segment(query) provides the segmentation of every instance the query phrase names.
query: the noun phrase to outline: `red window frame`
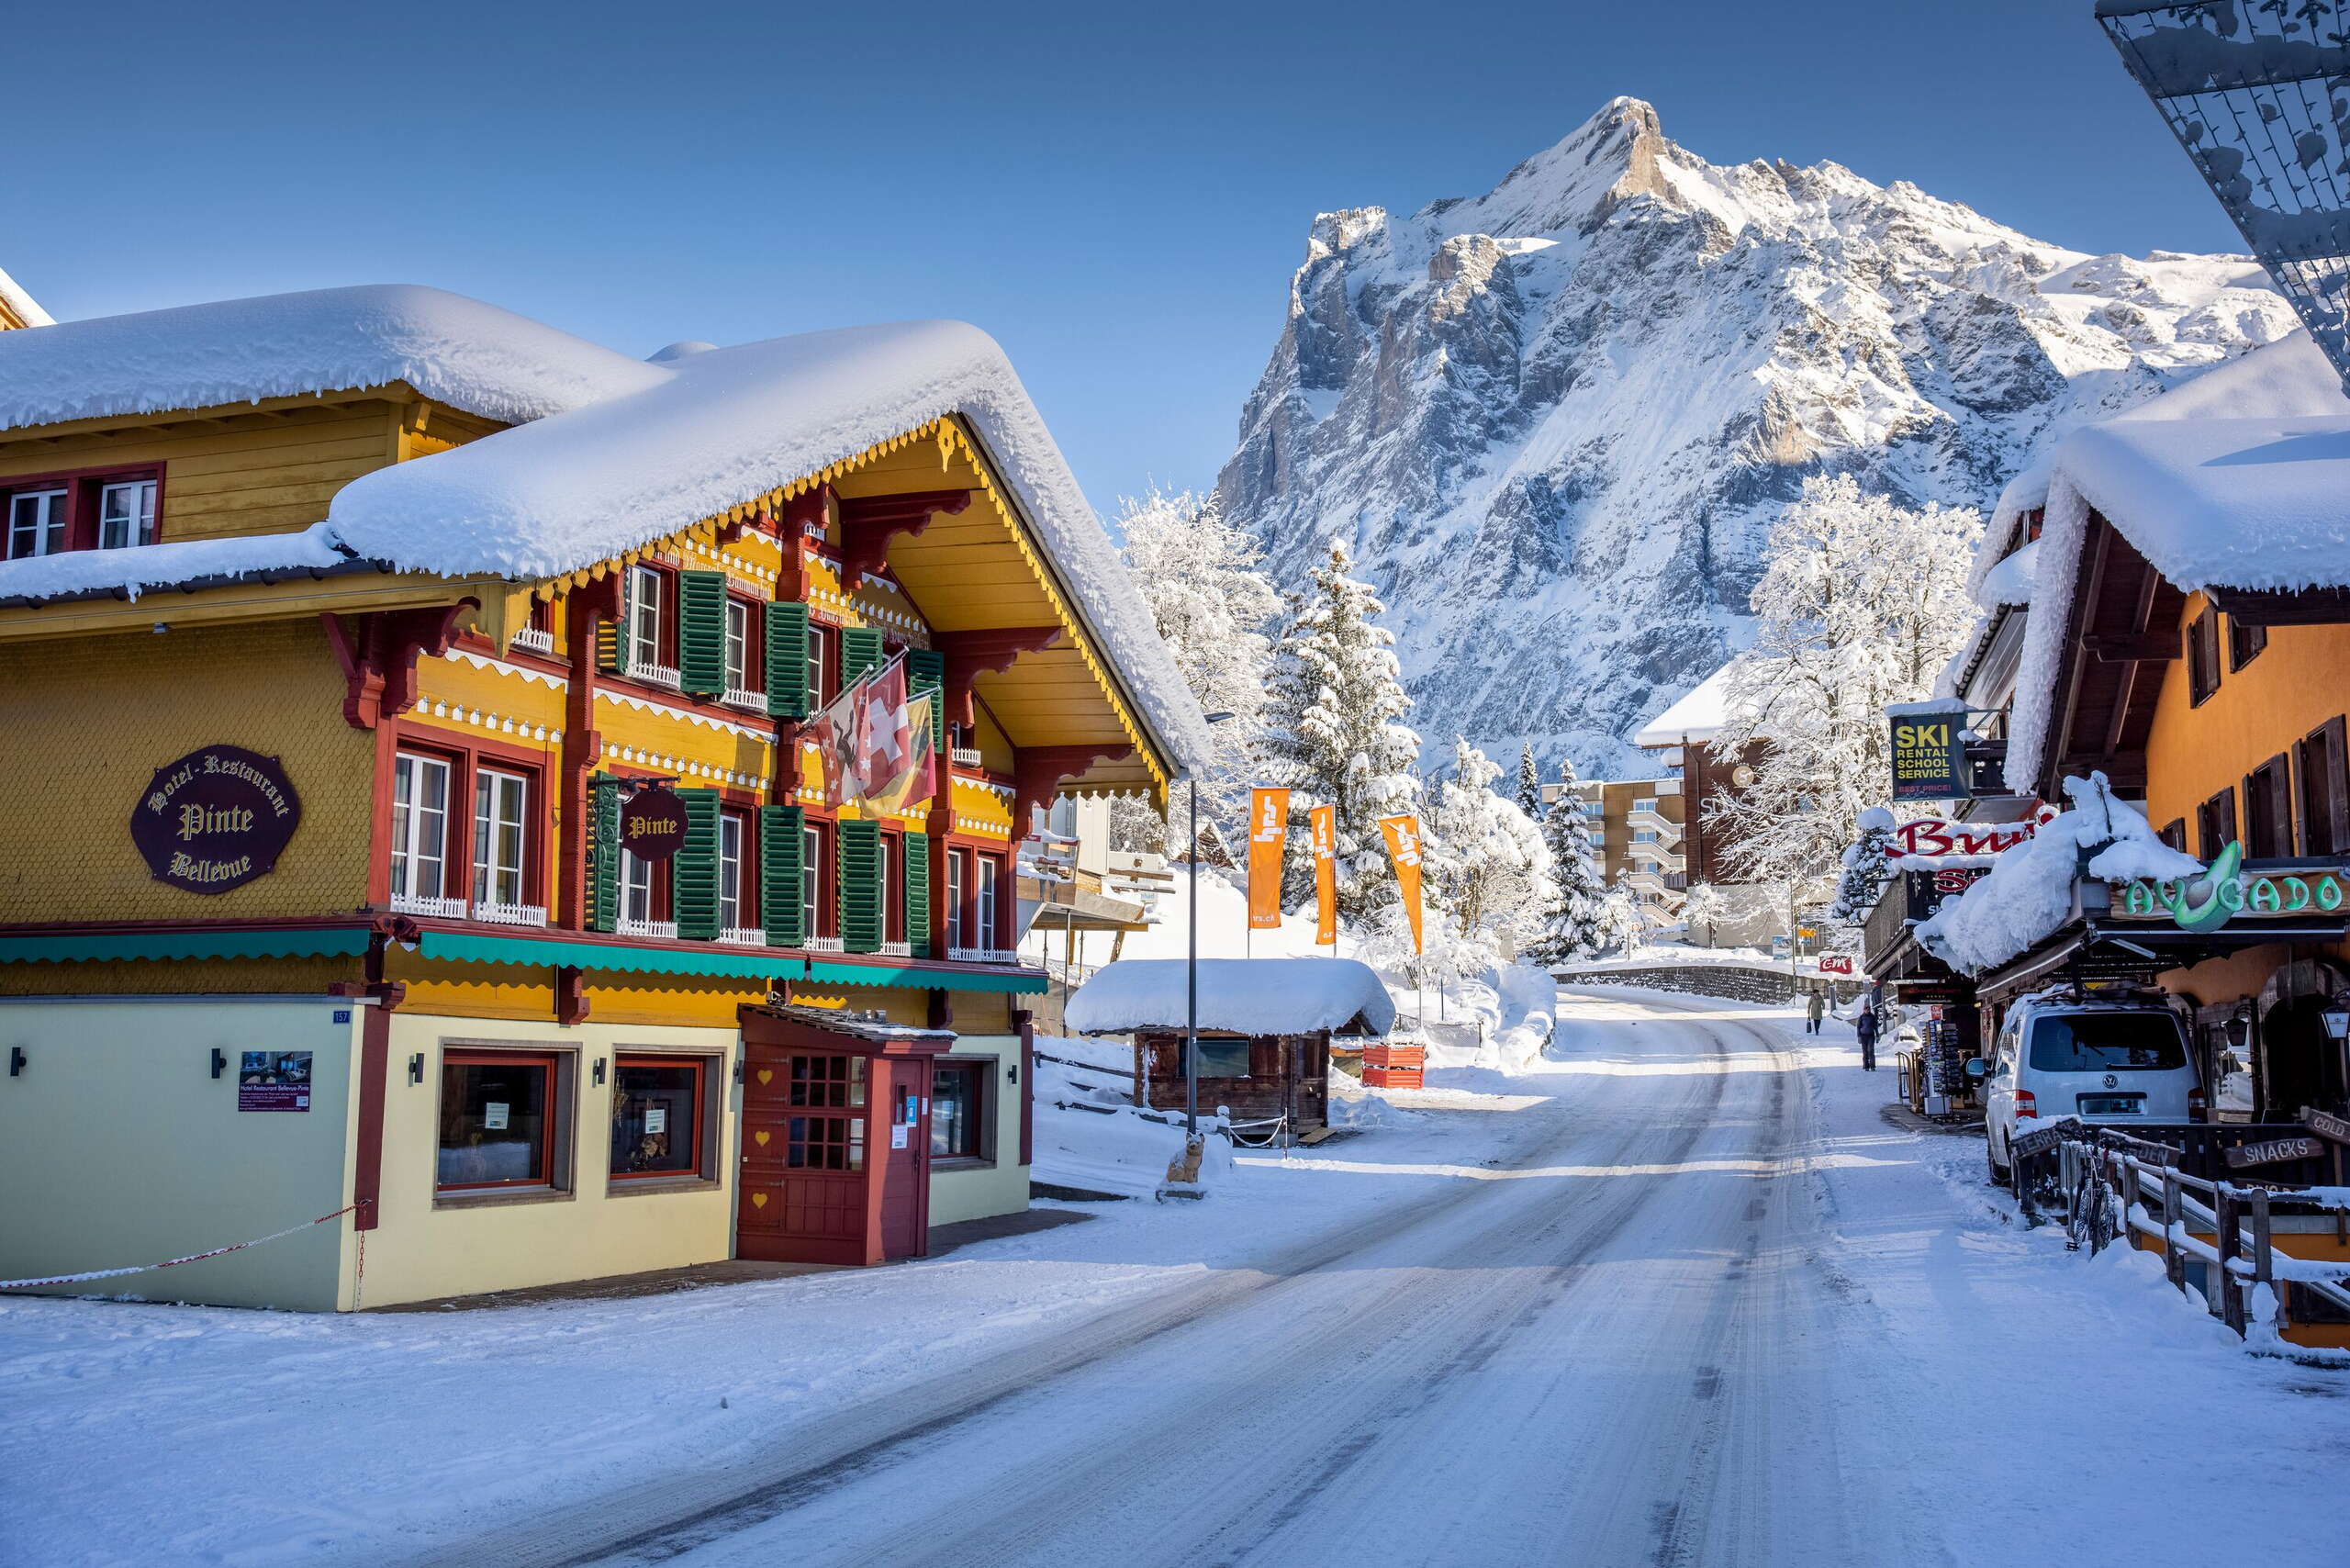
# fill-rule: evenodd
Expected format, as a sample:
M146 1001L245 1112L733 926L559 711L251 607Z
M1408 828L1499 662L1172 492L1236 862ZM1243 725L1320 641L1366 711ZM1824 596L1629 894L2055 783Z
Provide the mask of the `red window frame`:
M629 570L647 572L661 580L660 604L656 612L654 640L657 650L656 662L668 668L677 667L680 619L678 568L666 561L642 560L632 564ZM632 666L635 664L633 611L624 630L629 641Z
M755 801L738 803L722 797L721 817L734 821L738 827L740 848L736 896L738 929L763 929L766 916L759 877L758 808Z
M906 928L906 902L904 893L905 866L905 839L903 831L885 830L878 834L882 862L881 894L883 916L883 941L895 943L910 941Z
M147 479L156 486L154 543L167 540L165 465L147 463L98 468L53 471L42 474L11 476L0 482L0 552L6 550L6 523L8 498L20 492L62 489L66 491L64 541L61 554L96 548L100 494L105 485Z
M383 902L390 898L390 825L393 818L394 783L391 770L399 753L427 756L448 765L451 774L451 806L443 850L443 881L439 896L472 901L476 778L482 767L522 777L525 788L523 875L526 905L541 906L553 896L548 876L553 830L553 802L543 753L468 738L404 722L394 730L391 747L382 755L378 805L385 835L384 850L371 874L371 902Z
M806 935L818 937L834 937L839 935L837 892L839 878L837 824L832 818L804 817L804 828L815 834L818 851L813 867L803 865L803 876L813 877L817 897L815 902L816 929Z
M618 1092L618 1074L627 1067L690 1068L696 1073L690 1134L689 1164L683 1170L629 1171L609 1169L610 1155L607 1152L609 1181L617 1182L665 1179L675 1180L707 1178L703 1129L709 1105L711 1058L697 1055L616 1051L613 1058L614 1092Z
M453 1067L512 1065L543 1067L545 1070L541 1112L542 1133L537 1170L531 1177L476 1182L442 1183L436 1179L436 1192L442 1193L553 1186L558 1127L556 1120L561 1059L560 1053L452 1047L443 1050L441 1062L445 1096L447 1070ZM435 1159L443 1147L436 1126Z
M726 599L729 606L742 606L745 611L744 682L740 689L762 694L766 689L764 608L762 601L747 594L733 591L731 586Z

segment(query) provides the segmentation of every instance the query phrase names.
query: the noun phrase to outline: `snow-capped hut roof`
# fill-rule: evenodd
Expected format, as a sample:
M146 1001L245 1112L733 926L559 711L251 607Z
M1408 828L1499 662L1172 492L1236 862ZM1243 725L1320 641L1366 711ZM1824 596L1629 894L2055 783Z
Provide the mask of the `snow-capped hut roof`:
M1727 720L1727 691L1729 674L1737 661L1731 660L1641 728L1633 738L1633 745L1642 747L1662 747L1710 742L1718 735Z
M0 270L0 326L13 325L24 328L42 327L52 324L52 318L4 270Z
M1323 1031L1349 1036L1384 1036L1396 1021L1393 1002L1373 970L1358 960L1316 957L1259 959L1203 959L1198 962L1198 1026L1204 1031L1251 1036L1308 1035ZM1133 959L1105 965L1069 1000L1065 1026L1074 1033L1094 1035L1183 1028L1187 1025L1187 961L1179 959Z

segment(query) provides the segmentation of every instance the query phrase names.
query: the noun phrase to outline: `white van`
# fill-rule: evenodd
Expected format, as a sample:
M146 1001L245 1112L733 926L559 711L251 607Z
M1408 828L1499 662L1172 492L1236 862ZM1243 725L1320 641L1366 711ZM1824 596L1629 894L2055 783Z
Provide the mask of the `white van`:
M2066 990L2041 992L2019 1001L2009 1011L1987 1063L1984 1086L1988 1164L1994 1182L2008 1182L2012 1162L2009 1150L2024 1124L2071 1115L2089 1124L2177 1123L2204 1119L2204 1097L2180 1015L2160 992L2083 993Z

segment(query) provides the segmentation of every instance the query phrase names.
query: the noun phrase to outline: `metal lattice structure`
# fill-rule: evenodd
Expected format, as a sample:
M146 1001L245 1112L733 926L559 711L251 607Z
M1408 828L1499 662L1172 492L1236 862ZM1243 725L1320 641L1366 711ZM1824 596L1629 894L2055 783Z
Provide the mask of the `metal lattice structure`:
M2188 4L2149 5L2143 0L2098 0L2099 22L2244 238L2350 387L2350 28L2345 28L2344 0L2202 0Z

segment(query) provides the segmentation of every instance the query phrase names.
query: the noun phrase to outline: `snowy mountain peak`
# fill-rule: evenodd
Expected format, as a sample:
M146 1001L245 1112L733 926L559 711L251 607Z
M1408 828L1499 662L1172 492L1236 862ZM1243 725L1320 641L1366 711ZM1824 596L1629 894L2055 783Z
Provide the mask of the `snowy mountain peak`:
M2293 327L2291 312L2248 258L2177 253L2093 257L2037 240L1901 180L1881 187L1835 162L1713 164L1666 139L1651 105L1620 96L1478 196L1440 200L1402 218L1374 205L1331 210L1314 220L1281 339L1243 413L1238 446L1217 484L1228 515L1257 535L1283 582L1294 586L1337 538L1386 600L1423 734L1465 733L1500 756L1529 738L1550 765L1564 751L1589 775L1645 767L1622 739L1711 671L1740 643L1767 529L1809 472L1846 471L1904 499L1986 506L2011 475L2071 426L2128 408Z

